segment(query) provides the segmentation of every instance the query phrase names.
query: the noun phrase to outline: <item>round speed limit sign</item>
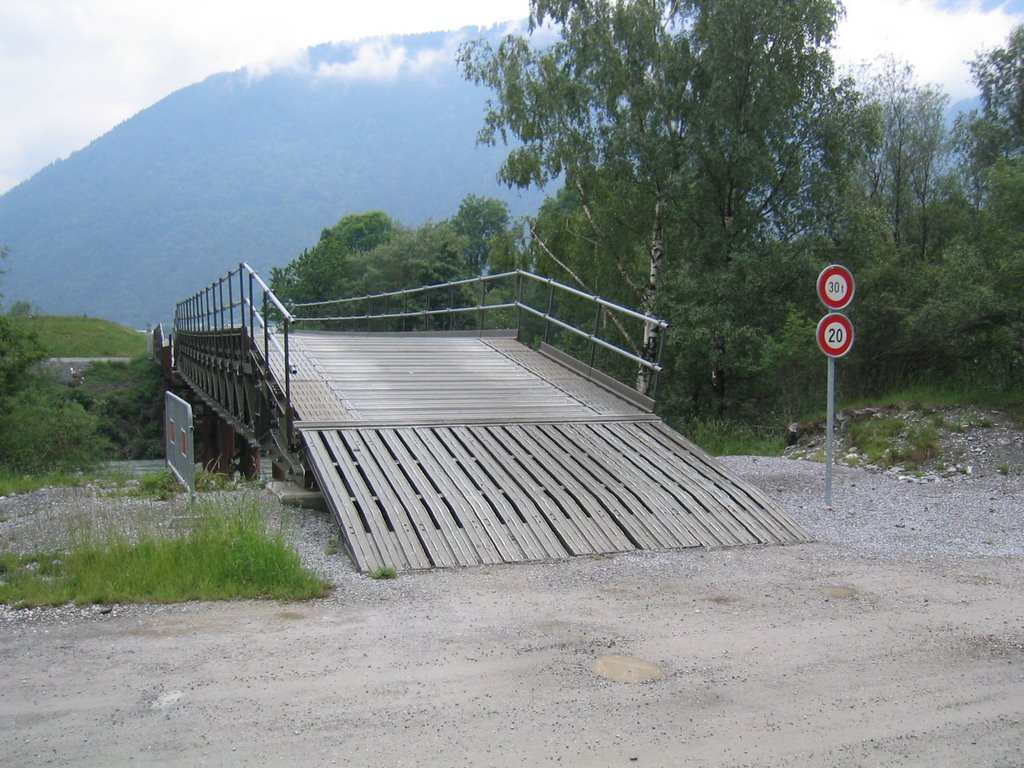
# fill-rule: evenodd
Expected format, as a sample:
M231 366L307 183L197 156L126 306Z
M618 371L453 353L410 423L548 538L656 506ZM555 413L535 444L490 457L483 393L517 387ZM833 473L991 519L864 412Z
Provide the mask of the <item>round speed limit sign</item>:
M830 313L821 319L817 327L817 338L818 344L823 353L832 358L841 358L850 352L854 339L854 329L850 320L844 315L840 313Z
M817 281L817 291L819 298L826 307L831 310L840 310L846 307L852 302L855 291L855 283L851 272L845 266L834 264L825 268L820 274Z

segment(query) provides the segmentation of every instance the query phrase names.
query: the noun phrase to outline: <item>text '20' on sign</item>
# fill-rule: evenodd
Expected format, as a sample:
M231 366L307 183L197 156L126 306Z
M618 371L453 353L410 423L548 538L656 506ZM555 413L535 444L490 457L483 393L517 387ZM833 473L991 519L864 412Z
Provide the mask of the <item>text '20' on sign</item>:
M817 281L817 291L819 298L827 308L834 311L843 309L852 302L856 287L852 274L845 266L834 264L825 268L820 274Z
M823 353L832 358L841 358L850 352L854 339L854 330L851 321L844 315L840 313L830 313L821 319L817 328L817 342Z

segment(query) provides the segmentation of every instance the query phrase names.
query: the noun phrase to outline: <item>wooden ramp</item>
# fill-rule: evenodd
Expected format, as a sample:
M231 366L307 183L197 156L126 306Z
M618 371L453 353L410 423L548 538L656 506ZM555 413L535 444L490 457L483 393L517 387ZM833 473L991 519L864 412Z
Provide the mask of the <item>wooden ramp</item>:
M560 559L573 555L703 546L806 542L808 536L759 490L730 473L651 414L546 355L527 349L512 338L474 338L292 333L292 397L311 468L341 528L345 544L360 571L386 566L407 569Z

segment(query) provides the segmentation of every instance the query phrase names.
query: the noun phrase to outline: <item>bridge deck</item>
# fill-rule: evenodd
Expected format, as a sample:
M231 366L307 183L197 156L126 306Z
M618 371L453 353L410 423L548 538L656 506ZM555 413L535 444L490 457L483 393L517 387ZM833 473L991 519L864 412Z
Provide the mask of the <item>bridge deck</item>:
M312 469L338 522L349 551L361 571L389 565L400 569L557 559L574 555L685 547L799 542L808 536L760 491L730 473L651 414L553 360L510 339L292 333L291 341L293 403Z

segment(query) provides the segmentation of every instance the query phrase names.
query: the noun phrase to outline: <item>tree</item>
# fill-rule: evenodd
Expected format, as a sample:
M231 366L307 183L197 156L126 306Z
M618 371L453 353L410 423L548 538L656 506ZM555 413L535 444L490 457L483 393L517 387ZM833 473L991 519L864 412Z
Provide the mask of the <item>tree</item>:
M283 268L274 267L271 272L271 287L281 298L292 302L316 302L352 295L357 292L352 284L347 264L353 254L368 252L387 242L396 234L398 228L388 215L379 210L344 217L333 227L322 231L319 242L311 249L305 249L302 254Z
M451 222L456 233L467 238L468 242L464 256L465 267L471 275L483 275L486 271L492 246L506 234L510 224L510 214L508 206L505 202L491 197L480 197L472 194L464 198Z
M495 91L479 138L485 142L518 140L499 172L506 184L523 187L562 178L581 215L573 216L573 232L594 259L609 264L619 276L618 283L647 314L671 304L661 294L665 269L708 283L724 279L734 255L763 242L825 228L829 186L837 184L849 159L846 129L853 94L836 85L828 47L835 29L837 9L832 0L702 0L531 0L530 35L552 24L559 39L544 50L535 50L523 36L509 36L496 49L481 41L463 47L460 58L466 77ZM723 394L729 339L718 334L717 391ZM651 358L659 339L650 327L638 346ZM534 238L552 260L560 257L537 230Z
M864 84L866 108L876 122L873 141L863 163L866 191L871 200L886 212L891 222L892 239L898 244L905 242L912 244L922 258L928 253L930 229L930 208L940 188L940 175L949 153L949 142L944 117L949 101L948 96L936 88L916 84L913 66L885 56Z

